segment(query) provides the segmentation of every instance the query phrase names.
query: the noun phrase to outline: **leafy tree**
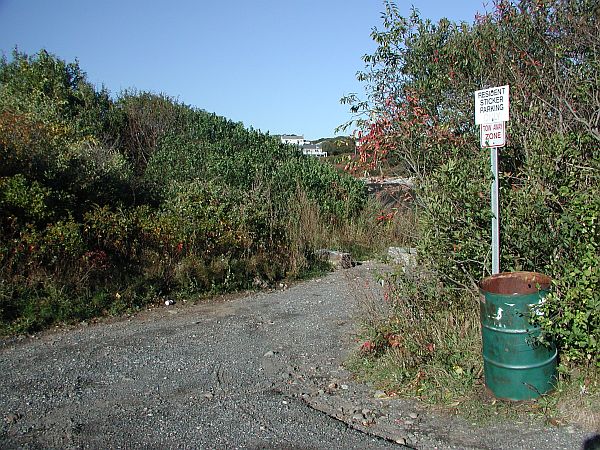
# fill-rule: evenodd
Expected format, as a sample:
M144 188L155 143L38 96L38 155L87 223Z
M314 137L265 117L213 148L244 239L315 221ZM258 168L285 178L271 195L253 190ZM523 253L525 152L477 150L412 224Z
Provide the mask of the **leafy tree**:
M68 64L43 50L33 57L14 50L10 63L4 57L0 62L0 154L4 162L0 171L0 175L9 176L20 174L51 187L56 192L55 201L59 203L70 198L68 208L86 201L105 202L128 195L129 166L115 146L119 132L119 114L114 108L106 90L96 91L76 62Z
M478 130L473 122L473 91L508 84L511 91L511 117L507 127L508 146L501 150L501 266L508 270L544 270L555 279L555 292L548 298L544 327L547 333L558 341L570 359L597 362L599 333L598 238L596 198L600 195L600 160L598 152L600 111L600 6L592 0L499 1L495 3L493 11L476 17L474 24L456 23L443 19L436 23L422 19L415 9L408 18L401 17L395 4L386 0L382 29L374 29L372 36L379 46L372 55L365 55L366 70L358 76L370 89L365 101L351 95L343 99L355 113L365 115L357 119L360 153L356 163L372 168L391 155L405 174L419 180L422 226L420 248L450 288L476 289L477 280L489 273L489 207L487 195L490 178L487 152L479 148Z

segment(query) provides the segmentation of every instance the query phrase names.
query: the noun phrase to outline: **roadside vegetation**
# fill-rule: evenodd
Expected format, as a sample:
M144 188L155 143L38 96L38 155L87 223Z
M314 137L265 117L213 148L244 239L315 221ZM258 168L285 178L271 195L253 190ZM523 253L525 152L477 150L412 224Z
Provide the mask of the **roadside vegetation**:
M302 156L296 148L280 144L278 139L162 95L148 92L126 91L113 98L106 89L96 89L76 62L68 63L43 50L34 56L16 52L0 61L0 334L29 333L59 324L133 311L169 299L195 299L207 294L271 285L283 278L295 278L323 267L313 251L324 247L364 254L385 244L393 229L388 222L377 221L377 206L367 199L364 184L320 161Z
M327 152L329 157L333 156L337 156L345 154L354 154L356 146L354 138L346 136L339 136L341 137L327 138L322 138L315 141L316 144L320 144L323 151Z
M584 0L514 1L498 0L490 12L477 16L472 24L424 20L415 9L409 17L401 17L394 3L386 1L382 26L373 30L372 37L378 46L373 54L364 56L366 68L358 77L369 89L365 100L352 94L342 100L355 114L360 153L349 163L355 171L374 170L386 165L416 181L416 197L418 270L402 271L386 279L385 305L366 301L370 313L364 323L362 347L350 364L359 376L376 381L389 391L418 398L473 417L542 412L553 425L575 420L594 430L600 429L600 198L600 8L597 1ZM473 103L475 90L510 84L510 120L507 124L508 144L500 150L501 269L506 272L525 270L545 273L553 279L552 291L537 318L544 342L554 341L559 349L559 380L555 391L535 402L512 404L494 400L484 391L479 324L478 282L490 274L490 185L489 150L480 149L479 130L474 123Z

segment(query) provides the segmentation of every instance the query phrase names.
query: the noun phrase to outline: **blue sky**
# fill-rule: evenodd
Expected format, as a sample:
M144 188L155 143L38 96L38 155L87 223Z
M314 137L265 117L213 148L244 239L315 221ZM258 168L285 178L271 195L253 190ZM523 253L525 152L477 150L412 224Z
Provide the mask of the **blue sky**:
M382 0L90 0L0 0L0 52L8 56L16 45L20 51L32 54L43 48L67 61L78 59L89 80L99 86L103 83L114 95L127 88L165 93L187 104L207 110L272 134L298 133L309 139L332 136L336 127L351 118L347 106L340 105L339 98L351 92L361 93L363 88L354 75L364 67L361 57L375 48L370 36L371 28L381 25ZM412 4L426 17L437 20L443 16L455 21L472 22L477 11L484 11L483 0L444 1L438 0L415 2L397 1L401 13L408 14Z

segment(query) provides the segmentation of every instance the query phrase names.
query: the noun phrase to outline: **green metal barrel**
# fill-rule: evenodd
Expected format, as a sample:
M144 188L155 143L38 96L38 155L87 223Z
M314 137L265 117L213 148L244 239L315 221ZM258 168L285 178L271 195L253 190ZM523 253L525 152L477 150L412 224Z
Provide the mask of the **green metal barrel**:
M486 385L496 397L511 400L527 400L539 397L554 387L556 372L556 358L557 352L554 346L548 347L540 344L538 338L541 330L530 323L531 314L536 314L535 306L541 304L550 287L551 281L549 277L535 272L511 272L498 274L484 279L480 282L480 313L482 329L484 372Z

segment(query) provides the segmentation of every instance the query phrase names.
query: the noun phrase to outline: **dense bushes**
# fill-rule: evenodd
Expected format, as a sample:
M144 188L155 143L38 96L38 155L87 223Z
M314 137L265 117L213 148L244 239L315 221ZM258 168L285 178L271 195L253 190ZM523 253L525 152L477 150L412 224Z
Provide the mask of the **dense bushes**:
M355 153L356 146L355 141L352 137L337 137L333 138L326 138L318 140L314 143L320 144L322 151L326 152L330 157L345 154L351 153Z
M164 296L209 292L271 282L285 276L297 276L312 265L314 240L298 237L299 212L309 210L326 227L357 217L365 204L364 185L313 159L303 157L298 151L261 132L245 129L242 125L153 93L124 92L114 101L105 90L97 91L87 80L77 63L66 63L42 50L35 57L15 52L10 61L3 59L0 64L0 323L4 332L33 330L60 321L135 308Z
M489 151L479 149L479 134L473 120L473 91L488 87L510 84L511 108L507 147L500 150L501 269L506 271L525 270L543 271L554 279L554 291L549 297L541 321L546 336L559 342L563 359L599 365L600 313L598 199L600 195L600 163L598 122L600 71L600 10L597 2L588 0L516 1L497 1L492 12L477 17L474 24L455 24L444 19L435 24L420 17L416 11L408 18L401 17L393 3L387 1L382 30L372 32L378 47L374 55L366 55L367 70L358 77L370 86L370 97L363 103L353 96L343 100L368 113L368 117L358 122L361 130L361 161L373 167L391 154L403 172L418 179L421 227L420 252L444 283L449 292L439 299L444 303L465 291L476 293L476 282L490 273Z

